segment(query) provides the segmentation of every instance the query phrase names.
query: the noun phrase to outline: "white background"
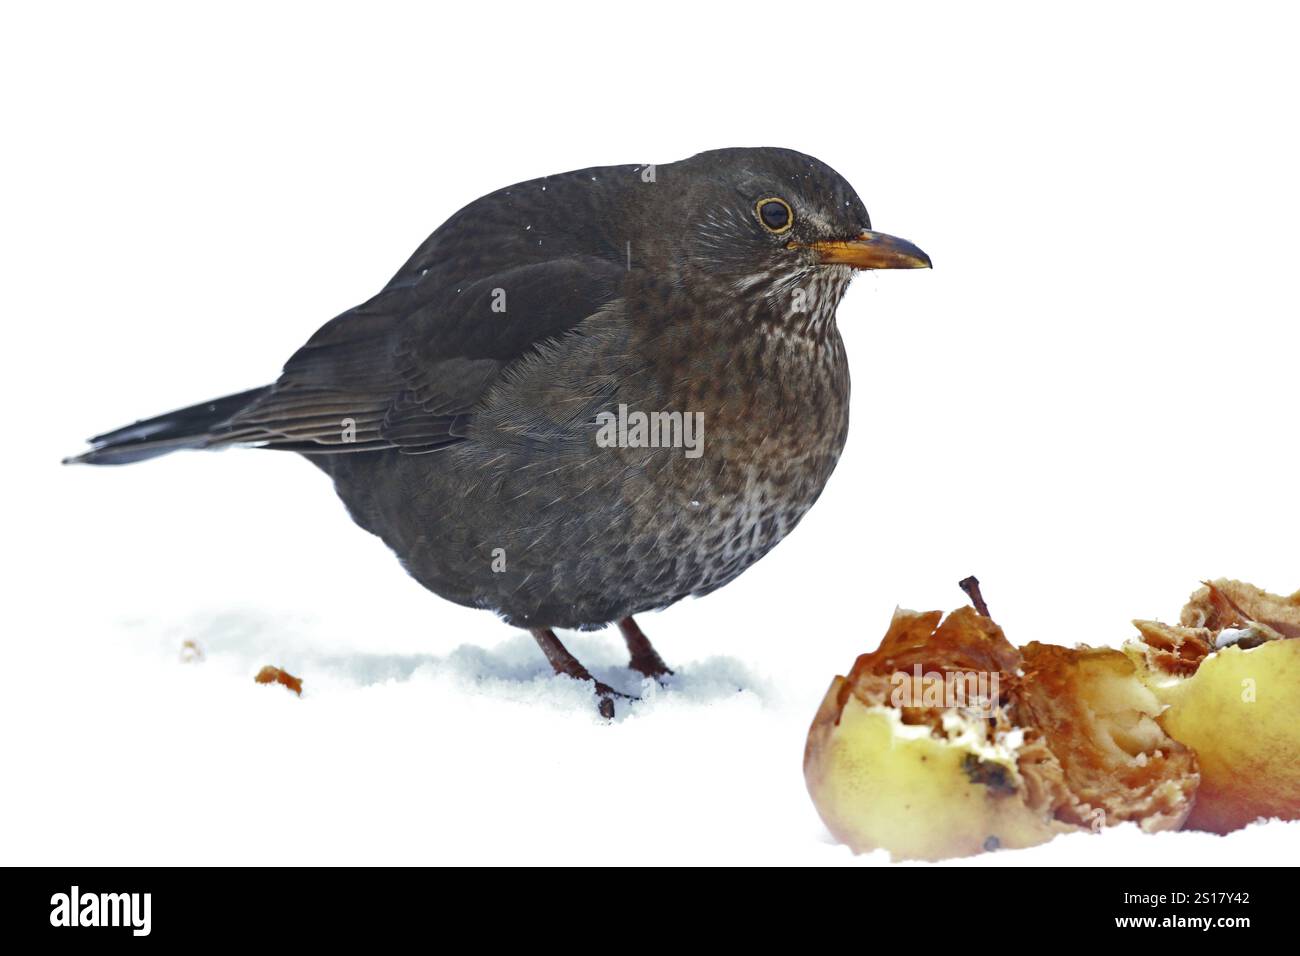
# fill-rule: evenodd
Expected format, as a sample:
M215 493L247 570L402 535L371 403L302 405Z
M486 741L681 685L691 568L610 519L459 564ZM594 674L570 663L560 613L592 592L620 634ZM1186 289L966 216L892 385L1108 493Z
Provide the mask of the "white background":
M829 679L878 642L894 607L955 608L959 578L974 572L1012 641L1120 643L1134 616L1172 618L1202 578L1231 575L1286 594L1300 587L1295 501L1300 191L1295 133L1296 25L1279 5L912 5L822 3L287 5L47 4L3 13L2 265L6 619L0 661L0 856L29 863L447 862L850 862L825 834L802 787L802 736ZM180 455L121 469L60 468L87 435L172 408L264 383L321 322L372 295L447 214L508 182L593 164L673 161L706 148L782 144L822 157L855 184L878 228L914 240L934 258L934 272L864 275L838 313L854 376L850 446L822 499L794 535L729 588L641 621L681 679L613 725L601 725L580 688L552 680L526 635L422 591L377 540L353 527L322 474L297 458L250 451ZM1079 837L983 862L1252 862L1300 848L1300 827L1271 825L1221 840L1197 835ZM632 688L616 634L576 636L570 645L609 679ZM250 681L261 664L282 664L307 680L303 699ZM205 663L178 662L184 639L202 644Z

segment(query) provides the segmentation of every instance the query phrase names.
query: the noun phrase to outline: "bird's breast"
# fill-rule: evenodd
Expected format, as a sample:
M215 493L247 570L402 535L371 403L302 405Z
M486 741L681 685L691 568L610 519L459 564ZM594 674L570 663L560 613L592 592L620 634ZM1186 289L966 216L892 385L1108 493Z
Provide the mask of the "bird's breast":
M633 465L625 492L645 537L673 549L691 570L693 593L703 593L729 581L768 551L798 524L822 491L840 456L848 430L849 373L838 334L820 342L778 339L699 342L694 361L684 356L675 366L690 371L666 387L667 405L697 423L699 442L693 457L682 453L648 456Z

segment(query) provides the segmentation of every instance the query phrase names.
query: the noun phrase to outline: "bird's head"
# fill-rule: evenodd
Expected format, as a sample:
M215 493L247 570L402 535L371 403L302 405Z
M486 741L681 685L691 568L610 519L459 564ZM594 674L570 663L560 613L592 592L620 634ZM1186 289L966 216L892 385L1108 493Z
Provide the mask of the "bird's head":
M930 268L930 258L911 242L872 230L867 210L850 184L830 166L806 154L782 148L732 148L707 152L652 170L653 184L640 188L641 210L658 235L673 237L673 255L686 282L705 281L726 296L753 301L762 296L769 308L831 316L854 272L867 269Z

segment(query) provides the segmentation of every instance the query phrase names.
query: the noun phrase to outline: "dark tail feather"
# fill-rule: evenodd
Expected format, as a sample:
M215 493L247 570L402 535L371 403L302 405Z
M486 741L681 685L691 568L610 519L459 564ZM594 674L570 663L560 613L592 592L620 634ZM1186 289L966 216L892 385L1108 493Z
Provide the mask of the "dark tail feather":
M235 414L266 394L271 387L265 386L164 414L88 439L93 448L83 454L64 459L64 464L79 463L102 465L126 464L159 456L179 449L207 447L221 442L223 437L222 426Z

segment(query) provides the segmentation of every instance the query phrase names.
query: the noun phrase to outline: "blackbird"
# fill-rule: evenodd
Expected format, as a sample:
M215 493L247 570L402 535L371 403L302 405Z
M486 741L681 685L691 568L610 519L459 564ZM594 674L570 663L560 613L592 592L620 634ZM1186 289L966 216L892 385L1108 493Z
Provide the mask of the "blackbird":
M908 241L872 231L866 207L843 177L814 157L783 148L732 148L705 152L673 164L594 167L519 183L473 201L439 227L375 297L327 322L289 359L276 383L144 420L90 439L91 449L69 461L103 465L129 463L178 450L244 445L299 453L328 474L356 523L383 539L420 584L454 603L496 611L509 624L530 630L556 672L593 683L601 714L613 716L615 691L594 678L558 641L553 628L594 629L618 621L636 671L658 680L672 674L631 616L716 590L752 565L794 528L822 491L846 442L850 375L834 313L856 269L929 268L930 258Z

